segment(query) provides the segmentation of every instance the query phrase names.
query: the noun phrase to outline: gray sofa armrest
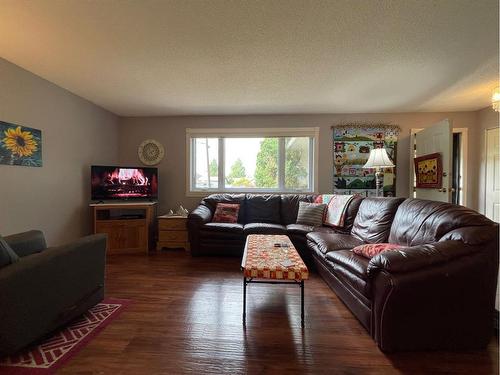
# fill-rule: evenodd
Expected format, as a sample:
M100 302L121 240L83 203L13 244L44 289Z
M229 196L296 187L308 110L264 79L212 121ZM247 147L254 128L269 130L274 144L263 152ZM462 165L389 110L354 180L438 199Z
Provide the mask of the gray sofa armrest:
M23 257L40 252L46 249L47 247L44 235L42 231L36 230L29 231L4 237L4 239L19 257Z
M102 299L104 291L106 235L100 234L85 237L67 245L49 248L39 253L23 257L20 261L0 269L0 334L0 354L6 354L22 347L66 323Z
M436 243L403 248L397 250L384 252L372 258L368 265L367 272L368 276L372 276L379 271L386 271L390 273L403 273L445 263L453 259L472 254L478 251L477 247L465 244L461 241L449 240Z

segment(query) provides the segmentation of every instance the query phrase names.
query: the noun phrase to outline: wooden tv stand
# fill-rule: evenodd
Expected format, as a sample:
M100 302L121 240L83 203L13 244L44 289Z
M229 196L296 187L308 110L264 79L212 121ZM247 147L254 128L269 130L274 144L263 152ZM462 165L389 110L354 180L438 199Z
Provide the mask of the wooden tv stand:
M108 254L123 253L147 253L154 248L154 233L155 229L154 222L156 215L157 202L144 202L130 203L102 203L90 204L92 215L92 233L104 233L108 234L107 249Z

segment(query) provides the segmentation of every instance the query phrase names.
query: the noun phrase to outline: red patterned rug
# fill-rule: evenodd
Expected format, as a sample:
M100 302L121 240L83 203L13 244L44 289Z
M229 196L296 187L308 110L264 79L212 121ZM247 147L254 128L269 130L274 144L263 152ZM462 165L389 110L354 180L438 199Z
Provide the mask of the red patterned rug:
M94 337L114 319L115 319L130 302L129 300L107 298L102 302L90 309L79 318L76 319L65 328L59 331L39 344L27 349L20 353L0 360L0 374L19 375L44 375L53 374L57 368L61 366L77 353Z

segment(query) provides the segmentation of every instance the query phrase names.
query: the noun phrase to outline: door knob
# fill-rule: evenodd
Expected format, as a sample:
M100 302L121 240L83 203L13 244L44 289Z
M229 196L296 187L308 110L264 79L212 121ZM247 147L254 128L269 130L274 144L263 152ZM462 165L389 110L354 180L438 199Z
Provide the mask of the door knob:
M455 188L451 188L450 191L450 192L454 193L452 192L456 192L456 189Z
M437 190L440 192L445 192L448 190L445 188L441 188Z

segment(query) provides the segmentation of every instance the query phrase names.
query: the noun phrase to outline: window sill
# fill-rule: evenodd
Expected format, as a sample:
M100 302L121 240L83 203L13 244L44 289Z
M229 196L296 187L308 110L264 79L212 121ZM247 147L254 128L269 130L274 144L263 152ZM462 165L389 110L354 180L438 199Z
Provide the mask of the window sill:
M207 196L213 194L240 194L244 193L245 194L306 194L317 195L319 192L309 191L301 191L297 190L291 191L266 190L244 190L246 189L238 190L214 190L186 191L186 197L202 197Z

